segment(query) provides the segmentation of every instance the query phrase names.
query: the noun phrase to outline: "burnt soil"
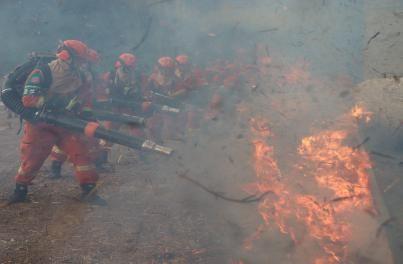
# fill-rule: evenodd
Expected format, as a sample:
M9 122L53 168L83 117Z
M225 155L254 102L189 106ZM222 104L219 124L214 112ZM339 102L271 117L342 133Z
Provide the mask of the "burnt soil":
M244 251L244 243L263 222L258 212L256 203L241 204L224 201L200 189L178 176L184 174L203 183L211 189L232 197L241 198L248 196L244 187L256 179L253 163L253 138L250 127L250 117L261 117L266 119L273 134L269 142L274 148L275 157L283 174L294 171L294 164L299 159L297 150L302 138L316 134L321 131L339 129L340 117L348 113L355 104L351 91L355 87L350 78L341 76L327 79L309 73L309 69L300 64L290 64L274 57L269 76L260 76L256 88L244 84L225 98L223 108L217 119L204 121L199 129L187 132L185 136L164 143L176 150L171 158L149 153L142 153L114 145L111 158L111 172L101 173L99 194L109 202L107 207L92 206L78 202L79 187L68 164L63 167L63 178L55 181L49 179L49 161L44 165L29 192L31 202L0 208L0 263L235 263L241 259L245 263L298 263L298 260L287 257L296 249L291 240L275 229L266 231L250 251ZM379 230L388 234L397 259L403 259L403 225L402 194L403 182L401 178L403 155L401 151L403 129L390 137L391 128L378 128L376 117L371 124L358 123L358 133L351 133L346 144L355 146L368 136L370 140L361 147L369 152L383 153L387 155L370 155L375 175L383 200L377 202L386 204L391 219ZM8 119L6 111L0 111L0 200L11 194L14 187L13 178L19 166L19 137L16 133L19 126L18 118ZM283 76L296 67L300 77L295 84L285 84ZM358 256L352 263L363 263ZM298 178L299 183L304 186L304 178Z
M65 165L62 179L55 181L49 180L49 162L45 165L30 188L30 203L19 204L0 209L0 263L230 263L241 259L246 263L293 263L286 256L293 246L291 242L277 231L269 231L252 252L243 251L243 243L262 222L255 204L238 204L224 201L195 187L178 176L184 173L213 189L237 198L246 197L243 186L255 180L254 170L251 165L251 140L248 121L251 116L264 116L269 119L274 135L273 142L280 168L286 170L292 167L301 138L322 130L333 128L339 116L349 111L355 100L332 84L335 80L298 87L280 87L260 85L258 89L251 90L247 88L231 103L230 110L221 114L218 119L206 122L200 129L190 132L183 139L164 142L176 149L176 153L171 157L140 153L123 147L114 146L111 162L115 170L101 175L99 193L109 202L107 207L92 206L78 202L79 189L69 165ZM394 152L396 159L373 156L374 170L387 205L394 219L383 228L393 234L391 241L396 253L402 255L402 226L401 193L402 185L399 161L403 159ZM6 198L13 190L13 177L18 167L18 119L7 120L5 112L1 112L0 135L1 162L0 189L1 198ZM246 105L247 114L234 110L239 105ZM351 142L357 143L363 135L356 135ZM365 147L372 148L375 137ZM371 131L365 128L362 132ZM394 185L386 189L394 181Z
M239 252L245 238L253 231L259 220L255 204L245 205L234 204L216 199L214 196L203 192L177 176L185 171L189 177L198 179L214 189L226 192L232 192L232 196L240 198L247 196L242 190L242 185L253 178L253 171L249 164L250 147L246 137L234 131L229 135L227 130L223 128L224 120L215 120L209 128L214 132L197 130L180 140L170 141L166 143L176 149L176 154L171 157L140 153L123 147L114 146L111 159L111 172L101 173L98 193L109 202L107 207L92 206L78 202L79 188L69 164L63 166L63 178L59 180L49 180L49 160L44 165L29 191L30 202L6 207L0 209L0 263L226 263L240 258ZM19 138L16 134L19 125L18 119L6 119L7 113L3 110L0 115L1 159L0 198L5 199L11 194L14 187L13 178L19 166L18 154ZM200 134L212 135L214 139L208 145L206 136L201 137ZM230 159L229 152L237 153L240 147L244 149ZM240 130L248 130L246 125Z

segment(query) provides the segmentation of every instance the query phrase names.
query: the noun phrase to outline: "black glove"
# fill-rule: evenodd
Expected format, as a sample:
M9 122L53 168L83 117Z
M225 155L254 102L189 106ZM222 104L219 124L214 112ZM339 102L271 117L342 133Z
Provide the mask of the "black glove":
M37 123L41 121L40 115L40 111L36 108L24 108L24 109L20 115L23 119L31 123Z

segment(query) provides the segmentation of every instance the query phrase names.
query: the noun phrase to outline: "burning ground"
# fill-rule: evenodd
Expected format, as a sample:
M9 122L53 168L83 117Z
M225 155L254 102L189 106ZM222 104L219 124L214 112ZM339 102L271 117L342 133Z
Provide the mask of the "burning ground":
M352 97L339 96L347 86L344 79L329 80L315 76L308 65L297 60L292 64L274 58L269 64L262 64L253 71L245 71L251 65L243 64L238 68L244 77L244 85L231 92L220 109L217 118L203 121L201 127L188 133L183 140L166 142L177 149L173 157L144 156L120 147L115 147L112 161L116 167L114 172L102 175L99 191L110 203L106 208L83 205L74 200L77 188L69 170L65 171L63 181L52 182L46 179L46 166L32 188L31 203L1 209L1 258L4 263L183 263L392 263L390 248L384 232L378 229L385 217L375 200L379 198L372 188L372 163L357 129L370 121L370 113L356 105ZM2 137L2 149L8 153L2 160L3 174L9 176L1 178L3 194L12 188L11 178L17 165L16 156L17 138L8 126L17 126L16 121L6 124L3 118ZM218 89L212 86L204 89Z
M0 263L305 263L393 263L391 248L401 257L402 217L400 189L401 152L387 148L385 142L393 145L399 138L400 128L396 130L396 137L379 140L389 134L379 132L378 113L357 101L352 95L361 74L359 53L362 25L358 23L362 1L319 1L278 1L268 10L264 2L256 1L249 7L241 1L222 1L218 6L191 1L182 5L177 1L160 1L139 17L138 29L119 28L119 39L109 38L100 49L108 57L106 50L120 51L130 49L142 35L149 15L153 15L153 27L139 58L151 64L157 55L188 51L195 64L202 67L207 75L229 70L233 74L218 84L213 81L195 93L193 102L202 101L200 113L204 117L199 127L187 132L185 137L164 142L176 150L172 157L145 155L114 145L111 161L115 171L102 174L98 191L108 202L108 207L93 207L79 203L75 199L79 191L69 166L65 166L62 181L47 180L49 163L45 165L30 191L31 203L0 209ZM0 122L0 197L5 198L13 188L12 178L18 166L18 120L7 120L3 111ZM100 43L98 13L93 14L97 19L75 12L73 6L80 1L56 1L62 8L60 17L73 13L84 24L78 36L86 36L91 43ZM368 44L366 52L378 57L372 46L394 46L396 34L381 27L379 35L368 25L369 38L375 36ZM37 16L35 27L50 24L42 33L33 32L42 43L47 36L60 37L60 31L52 19L49 24L46 16ZM206 110L207 101L216 90L224 95L223 104L213 113ZM4 50L1 57L9 64L16 62L15 54ZM19 41L25 45L19 48L21 54L32 50L30 41ZM98 5L98 10L109 10L110 1L101 1L108 6ZM45 5L44 12L54 13L54 4ZM190 40L181 46L176 39ZM390 16L399 20L400 12ZM121 7L130 13L129 4ZM89 4L82 12L91 12ZM121 18L121 10L112 17ZM383 196L389 209L384 209ZM53 48L51 40L46 48ZM254 12L244 12L249 8Z

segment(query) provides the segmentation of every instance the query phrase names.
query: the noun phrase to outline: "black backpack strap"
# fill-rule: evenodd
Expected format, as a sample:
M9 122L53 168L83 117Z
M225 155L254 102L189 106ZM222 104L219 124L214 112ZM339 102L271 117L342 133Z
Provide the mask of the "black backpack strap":
M18 131L18 135L21 131L22 127L22 119L27 117L32 109L25 108L22 102L23 91L26 80L31 73L35 69L40 69L43 74L45 83L44 84L44 88L49 88L52 81L52 77L50 68L47 63L52 60L49 58L45 58L33 57L27 62L23 64L18 67L12 72L6 76L6 80L1 90L1 98L5 106L13 112L20 116L20 127Z
M23 123L24 121L21 115L19 117L19 126L18 130L16 134L19 135L20 135L21 132L23 127Z
M42 73L44 78L44 86L48 89L51 85L52 81L52 77L51 70L48 63L49 63L49 60L45 59L39 59L36 66L37 69L41 70Z

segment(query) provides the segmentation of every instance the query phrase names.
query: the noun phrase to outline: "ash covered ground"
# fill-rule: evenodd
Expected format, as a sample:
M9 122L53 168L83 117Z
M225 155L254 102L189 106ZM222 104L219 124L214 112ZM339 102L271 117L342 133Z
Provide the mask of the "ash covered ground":
M403 23L399 12L390 6L398 4L391 1L382 10L391 20L380 29L374 10L358 1L341 1L340 5L323 1L284 1L269 8L264 1L256 1L247 9L243 3L223 1L214 9L214 4L205 5L191 1L183 5L178 1L167 1L148 10L163 29L153 27L145 45L139 51L146 72L157 56L185 51L194 59L193 63L207 69L218 58L237 65L242 77L235 88L228 92L216 118L202 120L198 128L188 132L181 138L164 142L176 150L172 157L144 154L115 145L110 159L115 171L101 174L99 193L109 202L107 207L88 206L75 200L79 190L70 167L64 167L62 180L54 181L48 180L49 164L45 164L30 190L30 203L0 209L0 263L314 263L321 260L325 263L398 263L402 256L402 187L400 162L403 156L391 139L384 144L382 138L397 126L385 127L386 132L377 130L378 117L371 114L372 121L350 116L357 101L353 91L359 82L368 79L385 77L365 66L377 57L387 58L384 63L376 66L376 71L390 73L388 63L402 67L395 57L386 57L383 47L401 41L395 26ZM358 152L367 153L373 167L366 170L371 192L372 200L352 213L336 213L337 224L349 222L351 229L330 229L319 217L310 222L289 214L288 208L305 215L312 211L291 201L274 208L283 197L315 196L314 201L327 210L329 201L334 201L333 208L363 201L363 193L353 197L330 191L314 181L317 174L323 173L333 166L310 160L299 152L304 138L319 136L328 131L346 131L347 135L339 146ZM13 177L18 167L18 119L7 119L7 113L3 110L0 121L0 194L3 199L10 194L14 184ZM122 29L108 32L113 40L120 36L117 42L108 40L100 49L106 54L105 66L120 51L130 48L141 36L148 20L146 16L132 35ZM67 36L49 31L49 36L36 33L49 50L57 39L71 36L86 37L96 45L98 31L87 24L81 32L66 28ZM28 42L16 48L2 49L2 70L5 74L26 53L41 45ZM73 2L58 1L42 8L61 8L62 16L76 16ZM198 101L223 87L211 83L192 95ZM240 203L223 200L219 196L241 199L271 191L254 203ZM351 230L352 235L340 238L319 234L312 226L330 232ZM262 142L273 150L260 161L257 156L257 142ZM210 23L198 18L187 32L181 23L202 12ZM279 179L291 196L275 189L274 181L261 180L266 176ZM182 177L184 175L201 183L218 194L209 193ZM102 22L83 14L80 19L92 21L95 26ZM260 57L271 57L270 65L261 65ZM201 112L207 109L208 99L202 101ZM277 165L258 169L274 160ZM99 5L98 10L106 11L106 2ZM38 15L36 21L46 23L46 18ZM18 8L24 1L15 5L7 4L8 8ZM15 27L31 29L22 22ZM264 213L271 213L268 221L263 217ZM319 30L314 26L319 22L323 23ZM91 5L81 12L91 12ZM365 24L363 17L373 17ZM188 40L186 45L180 42L180 38ZM399 143L399 130L394 135ZM118 11L111 17L120 18ZM379 30L380 34L369 43ZM22 37L12 36L14 41ZM137 3L142 7L148 3ZM378 192L371 185L377 185Z

